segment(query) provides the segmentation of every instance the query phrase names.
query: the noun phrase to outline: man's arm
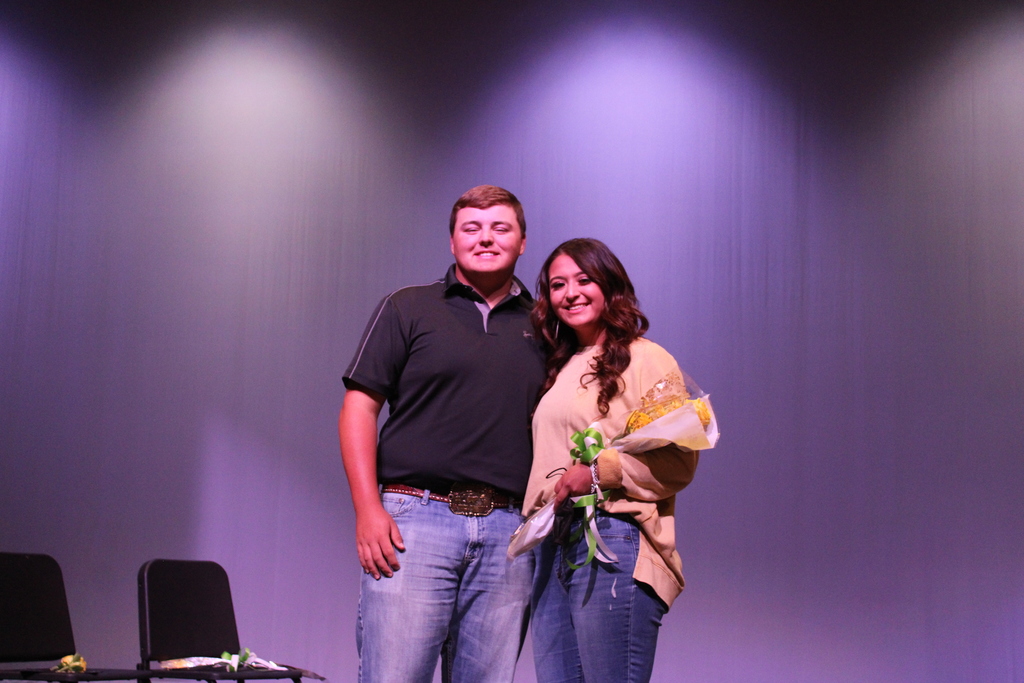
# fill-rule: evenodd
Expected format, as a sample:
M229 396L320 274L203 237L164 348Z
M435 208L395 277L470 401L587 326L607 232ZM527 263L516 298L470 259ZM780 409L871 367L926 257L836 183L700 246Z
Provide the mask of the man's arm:
M346 393L339 417L339 435L343 462L348 480L356 516L356 542L359 561L364 570L376 579L383 575L389 577L400 567L395 550L405 551L404 545L397 525L381 504L376 470L377 450L377 419L385 401L385 397L366 388L350 388Z

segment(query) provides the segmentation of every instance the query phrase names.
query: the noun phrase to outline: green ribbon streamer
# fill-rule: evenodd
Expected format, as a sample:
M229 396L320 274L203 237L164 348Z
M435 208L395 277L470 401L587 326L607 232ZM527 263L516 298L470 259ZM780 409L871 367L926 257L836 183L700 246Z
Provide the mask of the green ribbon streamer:
M598 543L595 529L596 507L599 498L598 494L590 494L581 497L574 503L574 507L585 509L584 523L570 538L570 543L576 543L585 532L588 547L586 559L578 566L566 559L568 564L574 571L590 563L595 556ZM570 440L577 446L569 451L572 460L589 466L604 448L602 434L594 428L588 428L571 435ZM589 445L586 443L589 438L593 442Z

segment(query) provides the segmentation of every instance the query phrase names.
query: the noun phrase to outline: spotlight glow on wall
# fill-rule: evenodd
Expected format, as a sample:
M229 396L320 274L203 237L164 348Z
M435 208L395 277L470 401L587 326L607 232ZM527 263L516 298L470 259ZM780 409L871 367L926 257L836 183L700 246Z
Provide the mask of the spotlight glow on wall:
M806 152L807 137L792 106L728 51L688 32L646 21L624 21L598 23L568 32L548 50L534 53L532 63L507 80L496 83L452 166L466 169L464 185L474 178L493 178L514 188L527 206L530 222L543 228L533 233L522 270L534 273L548 251L563 239L588 235L606 241L628 266L646 306L654 312L662 305L672 314L658 317L660 329L674 332L684 319L710 321L709 315L694 315L699 306L713 306L715 296L762 298L774 272L800 273L782 236L801 230L807 215L799 188L810 187L800 177L813 172L813 160ZM722 276L720 253L728 253L730 288L703 289L713 263L717 276ZM687 263L686 287L680 279L667 287L662 274Z
M299 212L293 197L319 188L322 179L336 177L339 170L357 164L361 153L379 139L369 122L366 100L354 78L342 70L335 59L284 29L266 28L258 29L224 29L198 40L145 85L146 95L132 143L136 150L158 159L149 170L191 194L202 205L203 221L234 234L269 231L293 224Z

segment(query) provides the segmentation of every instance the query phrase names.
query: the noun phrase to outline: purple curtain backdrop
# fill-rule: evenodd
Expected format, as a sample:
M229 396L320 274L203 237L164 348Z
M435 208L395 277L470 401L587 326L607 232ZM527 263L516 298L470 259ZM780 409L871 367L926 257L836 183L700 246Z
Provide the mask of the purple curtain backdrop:
M331 38L315 18L287 4L264 3L221 17L166 27L128 51L133 68L111 69L108 83L62 55L57 38L33 39L23 15L0 23L0 550L52 553L64 570L79 650L96 666L132 667L137 651L135 572L154 556L221 561L232 580L242 644L267 657L317 670L336 683L356 679L354 625L359 570L353 554L353 516L337 447L336 416L344 393L340 379L372 307L388 290L437 278L450 261L445 231L449 206L464 189L485 182L507 186L525 202L530 237L518 274L531 285L547 252L570 236L597 236L616 250L633 277L652 332L713 397L724 434L678 502L678 530L688 587L662 626L654 681L1024 681L1024 419L1024 12L992 10L949 30L840 103L859 106L840 115L817 103L840 89L809 79L804 87L728 34L729 23L637 12L524 11L500 59L486 58L488 78L471 78L481 58L440 44L376 50L348 25ZM414 33L417 17L371 18L362 23L394 21L399 35ZM452 72L411 61L433 49ZM516 681L535 680L528 646ZM486 18L467 12L464 31L484 31ZM394 75L408 65L415 85Z

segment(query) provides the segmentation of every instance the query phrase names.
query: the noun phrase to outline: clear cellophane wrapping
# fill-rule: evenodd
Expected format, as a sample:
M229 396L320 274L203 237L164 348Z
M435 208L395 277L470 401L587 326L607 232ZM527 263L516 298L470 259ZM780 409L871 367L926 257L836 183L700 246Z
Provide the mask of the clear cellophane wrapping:
M629 414L624 431L612 441L611 447L629 453L638 453L672 444L693 450L706 450L714 447L719 435L717 424L709 395L702 391L690 377L684 373L673 372L655 383L641 399L641 405Z

